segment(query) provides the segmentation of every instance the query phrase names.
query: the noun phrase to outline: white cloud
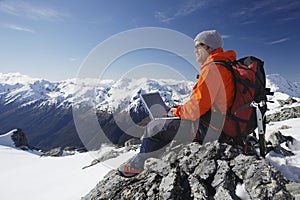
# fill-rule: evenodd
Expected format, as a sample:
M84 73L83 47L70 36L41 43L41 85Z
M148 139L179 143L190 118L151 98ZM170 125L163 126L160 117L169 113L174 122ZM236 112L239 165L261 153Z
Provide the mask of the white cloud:
M18 16L23 18L27 18L35 20L46 20L53 21L61 19L66 16L67 16L64 12L59 12L51 8L32 5L28 3L21 1L3 1L5 2L0 2L0 12L5 13L11 15Z
M35 33L35 31L31 29L23 27L16 25L10 24L12 25L7 25L7 28L18 31L28 32L31 33Z
M267 43L271 45L278 44L285 42L291 39L289 38L284 38L277 40Z
M234 14L234 16L238 17L239 16L247 16L264 15L282 12L288 15L294 15L295 13L299 13L300 2L299 1L291 0L280 1L276 0L269 0L267 1L252 1L249 5L249 7L243 8L241 8L241 11Z
M185 16L190 14L206 6L207 5L207 1L201 0L202 1L196 0L188 0L190 1L185 1L185 4L176 12L175 16Z
M247 20L249 21L245 21L240 24L244 25L253 24L257 22L253 20Z
M69 61L73 62L77 60L76 58L72 57L71 58L70 56Z
M50 8L32 8L34 7L30 8L31 9L27 11L29 11L28 14L29 17L37 19L50 19L48 20L58 19L62 17L62 15L55 10Z
M3 12L13 15L18 15L18 12L15 6L2 2L0 2L0 11Z
M168 16L168 13L166 12L156 12L155 14L155 18L156 18L160 21L164 23L170 22L171 21L175 19L175 17Z
M222 35L220 36L224 39L227 39L231 37L230 35Z
M187 0L189 1L184 1L184 4L180 5L180 7L176 10L159 11L155 13L155 17L162 22L169 22L179 17L187 16L188 15L194 12L207 6L208 1L204 0Z

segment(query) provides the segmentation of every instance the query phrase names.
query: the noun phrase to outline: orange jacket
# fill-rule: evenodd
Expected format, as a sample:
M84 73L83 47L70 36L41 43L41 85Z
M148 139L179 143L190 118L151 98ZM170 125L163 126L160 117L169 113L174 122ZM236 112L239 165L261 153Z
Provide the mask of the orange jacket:
M217 60L232 61L236 59L236 53L231 50L224 52L222 48L218 48L210 54L203 65L200 66L200 73L198 81L195 85L193 89L189 99L186 103L182 105L177 107L174 111L174 115L183 119L195 121L211 109L214 110L213 103L215 103L220 111L225 114L227 110L231 105L234 93L234 85L232 75L230 71L223 66L218 64L207 64Z

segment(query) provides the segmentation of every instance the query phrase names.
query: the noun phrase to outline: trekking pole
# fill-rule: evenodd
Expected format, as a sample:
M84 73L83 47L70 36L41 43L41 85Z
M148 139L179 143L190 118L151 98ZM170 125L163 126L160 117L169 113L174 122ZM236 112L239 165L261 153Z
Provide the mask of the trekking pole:
M265 158L265 148L266 150L265 141L265 133L263 123L263 118L262 114L260 110L260 107L264 106L266 102L262 101L260 103L252 102L250 105L250 106L255 108L256 110L257 123L259 136L259 142L260 156L264 158Z

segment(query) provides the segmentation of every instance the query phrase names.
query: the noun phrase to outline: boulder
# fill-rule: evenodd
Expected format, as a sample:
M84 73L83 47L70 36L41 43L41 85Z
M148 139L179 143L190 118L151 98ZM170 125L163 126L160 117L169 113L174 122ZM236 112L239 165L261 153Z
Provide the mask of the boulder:
M18 128L12 135L11 137L13 141L15 146L17 147L21 147L26 146L24 147L29 147L28 141L26 137L26 136L22 130L23 129Z
M296 106L292 107L280 108L282 109L278 112L272 113L274 114L267 115L266 120L267 122L271 122L280 121L286 120L294 118L299 118L300 116L300 106Z
M282 108L283 106L287 105L292 105L292 104L297 102L297 100L293 98L289 97L285 100L277 100Z
M63 155L63 151L62 147L58 147L53 149L52 149L44 153L42 156L51 156L58 157Z

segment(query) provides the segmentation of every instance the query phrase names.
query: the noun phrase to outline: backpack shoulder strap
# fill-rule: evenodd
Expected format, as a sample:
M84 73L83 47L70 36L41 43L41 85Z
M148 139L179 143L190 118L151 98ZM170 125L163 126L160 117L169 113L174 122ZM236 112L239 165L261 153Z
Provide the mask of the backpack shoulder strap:
M219 64L225 67L230 71L233 72L233 70L232 66L237 64L239 62L235 60L233 61L228 61L220 60L216 60L214 61L213 61L209 63L208 64L208 65L213 64Z
M237 64L238 62L236 60L228 62L228 61L221 60L218 60L208 63L208 65L213 64L219 64L223 66L228 69L231 73L233 78L234 86L234 94L232 103L230 107L229 108L229 112L227 113L231 114L232 106L234 101L236 97L236 84L237 80L235 76L233 67L232 66Z
M234 101L235 101L237 92L237 88L236 83L237 85L237 79L235 75L234 70L232 66L238 64L238 61L234 60L235 61L227 61L221 60L218 60L208 63L208 65L211 64L220 64L220 65L225 67L226 68L231 72L234 84L234 94L232 102L226 115L229 117L233 117L232 113L232 109ZM243 138L239 127L238 124L236 125L237 127L238 133L236 138L234 139L236 144L243 145ZM238 123L237 121L235 122Z

